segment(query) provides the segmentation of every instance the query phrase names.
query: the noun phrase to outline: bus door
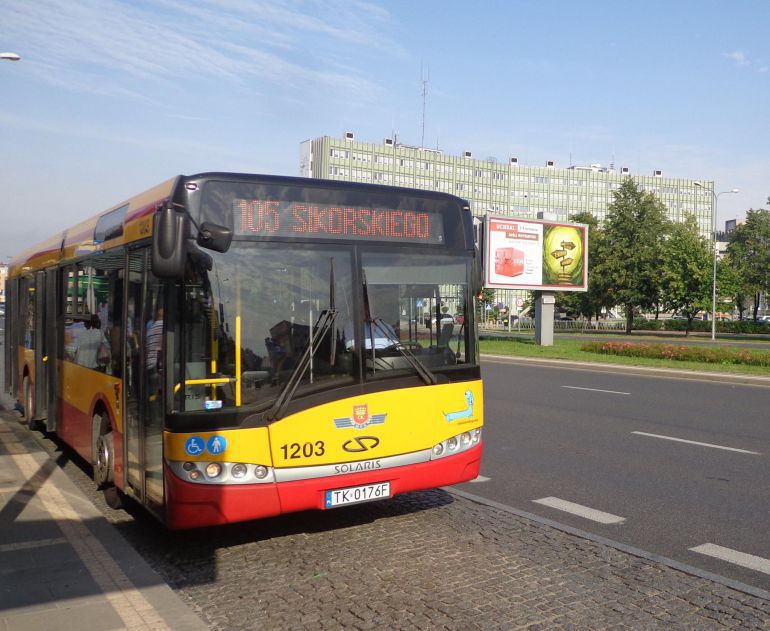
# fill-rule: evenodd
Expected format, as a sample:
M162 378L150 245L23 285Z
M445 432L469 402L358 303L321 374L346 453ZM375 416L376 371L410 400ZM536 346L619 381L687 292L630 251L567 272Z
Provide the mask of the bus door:
M47 388L47 371L48 355L46 330L47 326L46 309L46 271L35 272L34 282L35 286L34 296L29 297L34 300L34 319L35 339L34 370L35 377L34 388L34 420L46 418L48 401Z
M126 286L126 318L124 355L124 400L126 472L126 481L132 496L155 512L160 512L164 499L163 470L163 454L162 337L164 320L161 283L148 272L147 250L138 250L129 253Z

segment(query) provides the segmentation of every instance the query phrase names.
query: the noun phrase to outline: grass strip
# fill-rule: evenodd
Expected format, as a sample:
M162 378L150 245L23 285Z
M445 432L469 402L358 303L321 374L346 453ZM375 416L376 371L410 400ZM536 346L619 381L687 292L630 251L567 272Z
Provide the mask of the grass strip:
M641 357L609 354L583 349L585 340L556 338L552 346L538 346L533 339L509 338L483 339L480 343L481 353L538 358L554 359L624 365L668 368L709 372L770 376L770 367L729 363L712 363L704 361L669 359L671 358ZM745 353L746 349L739 347L720 347L738 353Z

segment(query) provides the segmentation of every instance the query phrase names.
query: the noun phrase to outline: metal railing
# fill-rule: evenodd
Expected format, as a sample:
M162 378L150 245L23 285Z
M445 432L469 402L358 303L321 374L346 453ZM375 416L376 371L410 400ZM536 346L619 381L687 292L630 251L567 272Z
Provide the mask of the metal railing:
M625 330L625 320L620 319L590 320L554 320L553 325L555 331L575 331L588 332L600 330L604 331ZM530 318L522 318L521 321L516 321L511 324L510 332L529 331L535 329L535 320ZM507 332L509 329L507 325L500 322L487 321L480 323L479 327L480 331L484 331Z

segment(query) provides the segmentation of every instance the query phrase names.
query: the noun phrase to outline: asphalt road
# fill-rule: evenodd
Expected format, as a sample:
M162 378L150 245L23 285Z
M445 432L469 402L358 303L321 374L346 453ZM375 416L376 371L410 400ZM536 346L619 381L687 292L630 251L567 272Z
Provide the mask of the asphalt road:
M480 496L765 589L770 589L770 388L568 369L518 365L504 361L483 361L485 385L485 451L481 479L459 487ZM690 549L712 543L700 553ZM728 562L712 555L729 556ZM594 514L584 508L608 514Z

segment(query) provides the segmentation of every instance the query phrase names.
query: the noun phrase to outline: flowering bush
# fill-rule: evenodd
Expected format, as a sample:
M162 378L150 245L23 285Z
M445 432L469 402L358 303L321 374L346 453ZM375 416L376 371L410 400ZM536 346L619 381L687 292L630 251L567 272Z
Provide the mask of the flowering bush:
M581 345L581 350L601 354L674 360L721 364L740 364L770 367L770 352L762 352L747 350L666 344L655 344L606 341L608 342L588 342Z
M722 333L770 334L770 322L755 322L751 320L741 321L717 321L716 331ZM636 318L633 324L633 330L652 330L685 331L687 327L687 321L670 319L660 320ZM690 330L694 332L711 332L712 322L696 319L691 322Z

